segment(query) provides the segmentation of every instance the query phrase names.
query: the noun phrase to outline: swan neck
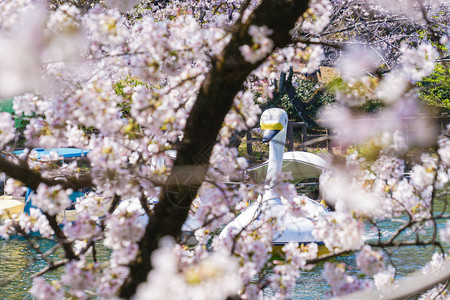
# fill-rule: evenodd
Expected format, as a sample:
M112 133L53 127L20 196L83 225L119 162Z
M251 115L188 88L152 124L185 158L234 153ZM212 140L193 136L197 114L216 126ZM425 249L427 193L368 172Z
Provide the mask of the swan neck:
M277 175L277 173L281 172L282 168L283 156L284 152L285 140L285 136L286 134L284 130L278 134L276 139L271 140L269 144L269 154L268 169L266 177L266 181L271 182Z

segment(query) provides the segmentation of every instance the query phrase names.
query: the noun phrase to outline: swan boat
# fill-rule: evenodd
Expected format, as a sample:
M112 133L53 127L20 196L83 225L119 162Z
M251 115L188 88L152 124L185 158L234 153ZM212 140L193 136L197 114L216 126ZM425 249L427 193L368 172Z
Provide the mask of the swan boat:
M319 244L318 255L322 255L330 252L323 243L315 238L312 233L314 226L314 220L320 216L329 213L325 205L306 197L302 197L302 207L303 217L298 217L286 212L285 206L287 200L279 196L272 187L267 186L266 192L224 228L220 234L219 238L224 238L234 230L240 231L246 228L250 230L255 228L261 212L270 216L284 215L284 220L281 229L275 232L272 238L273 254L278 255L282 254L282 247L290 242L295 242L301 246L310 243L315 243ZM280 172L291 172L294 184L306 179L317 179L327 166L326 161L316 155L305 152L290 152L284 153L288 116L284 110L277 108L265 110L261 117L260 124L263 131L263 142L269 142L269 158L267 162L247 170L247 174L253 181L270 183Z

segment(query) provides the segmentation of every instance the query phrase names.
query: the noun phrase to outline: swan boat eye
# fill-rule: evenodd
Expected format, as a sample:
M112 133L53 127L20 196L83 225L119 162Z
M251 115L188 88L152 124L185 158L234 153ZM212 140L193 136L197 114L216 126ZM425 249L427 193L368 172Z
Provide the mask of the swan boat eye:
M282 130L264 130L263 133L262 142L269 142Z

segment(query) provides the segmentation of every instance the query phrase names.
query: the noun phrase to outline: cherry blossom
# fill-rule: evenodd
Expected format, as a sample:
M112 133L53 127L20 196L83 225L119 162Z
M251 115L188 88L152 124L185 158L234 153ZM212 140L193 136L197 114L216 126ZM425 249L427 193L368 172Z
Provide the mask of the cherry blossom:
M445 286L442 284L438 284L437 286L422 294L419 298L421 300L428 300L433 299L440 300L444 300L448 298L448 296L445 291Z
M348 213L339 212L328 216L322 216L317 223L313 232L314 236L320 240L324 241L326 247L331 250L335 249L348 250L355 250L361 248L364 242L364 225L362 221L354 218Z
M418 81L432 72L438 55L437 51L430 44L426 43L422 43L415 49L408 48L406 45L403 45L401 50L403 53L402 57L403 63L403 68L406 73L410 75L413 81Z
M388 266L388 268L374 275L374 283L377 289L382 290L392 286L394 282L395 268L391 266Z
M302 30L312 33L320 33L325 27L329 23L331 14L331 5L330 1L326 0L314 0L310 2L310 9L305 13L303 17L304 19L301 25Z
M269 53L270 53L273 47L273 41L267 37L271 35L273 31L266 26L259 27L255 25L250 25L249 30L248 29L250 35L253 39L253 45L245 45L240 47L241 53L247 61L251 63L255 63L265 57Z
M426 275L430 275L434 272L440 269L444 264L446 259L446 255L445 254L433 253L432 257L430 262L429 262L423 267L422 272Z
M138 288L137 299L146 299L149 294L156 299L167 299L168 296L172 299L219 299L238 292L241 285L237 275L237 263L233 258L219 253L214 253L205 259L180 271L177 269L177 259L173 251L173 241L163 238L161 248L152 256L152 262L155 266L152 272L148 275L149 281ZM221 283L226 282L226 284Z
M64 299L64 291L61 286L57 285L53 285L46 282L44 278L40 277L37 277L33 279L33 285L31 289L30 288L30 293L37 299L50 299L55 300Z
M345 264L335 264L326 262L324 265L323 276L331 286L331 294L334 296L339 296L347 294L352 292L370 288L371 286L370 281L356 278L347 274L345 270Z
M82 291L96 287L97 283L96 282L96 278L94 274L95 270L98 266L94 264L90 264L87 266L86 262L82 260L77 261L73 261L65 266L65 273L61 279L62 283L68 286L72 289L78 291Z
M40 184L36 192L36 194L32 196L32 203L37 207L50 214L51 215L55 215L65 209L71 206L72 203L69 196L72 192L71 190L64 190L59 186L49 187L44 184Z
M374 275L378 273L384 269L383 255L377 251L372 250L370 246L365 245L357 255L356 260L358 266L365 274L370 275Z

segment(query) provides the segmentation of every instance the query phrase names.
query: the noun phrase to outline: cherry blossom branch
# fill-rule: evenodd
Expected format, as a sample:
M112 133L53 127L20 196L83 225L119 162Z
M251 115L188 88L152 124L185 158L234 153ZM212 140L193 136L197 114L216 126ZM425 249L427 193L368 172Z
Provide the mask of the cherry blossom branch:
M63 259L53 263L42 269L38 272L31 275L31 278L35 278L43 275L48 272L55 270L61 267L62 266L64 266L71 260L67 259Z
M269 53L254 63L246 62L240 51L241 45L252 44L252 39L248 32L250 24L260 26L264 25L273 30L271 37L275 47L284 47L292 42L289 32L294 26L298 18L308 7L308 1L271 0L262 2L243 24L238 22L232 29L233 33L229 42L220 55L213 58L212 66L203 83L186 123L183 140L180 145L173 168L161 197L147 226L145 234L139 243L139 254L136 261L130 265L130 276L124 284L120 292L120 297L129 298L135 293L137 286L147 278L147 274L152 268L150 259L151 255L158 247L158 243L161 237L168 235L178 239L181 234L181 228L188 215L189 209L200 183L191 184L184 173L187 166L193 165L197 166L195 176L201 183L206 175L209 158L226 114L230 110L235 96L250 73L261 64L270 53Z
M259 210L258 214L253 217L234 237L233 240L233 244L231 249L230 252L231 255L235 254L235 250L237 242L237 241L239 237L243 232L247 230L248 226L249 226L260 217L261 213L261 210Z
M442 245L439 241L433 240L426 241L414 240L406 240L408 241L392 242L384 242L378 243L380 242L370 243L372 242L365 243L368 245L372 247L379 247L383 248L388 247L396 247L419 246L435 246L439 247L442 253L445 253L444 249Z
M429 18L428 13L426 9L422 0L418 0L419 7L423 17L427 25L429 32L430 32L432 41L438 44L439 42L440 44L440 39L433 28L433 24L432 24L430 19Z
M373 25L389 23L395 23L403 21L405 22L410 20L409 19L405 17L397 17L397 18L377 20L366 22L365 24L369 25ZM356 23L358 24L353 24L345 28L339 29L334 31L324 32L320 34L320 38L321 37L329 35L333 35L353 30L356 28L360 27L360 26L365 23Z
M45 260L48 266L54 265L54 262L48 258L48 255L54 252L58 247L59 249L59 244L58 244L44 253L40 249L39 245L35 244L30 237L30 235L25 232L19 224L15 223L15 230L25 238L32 249ZM34 263L39 259L32 257L27 264L25 268L16 272L7 278L0 279L0 287L5 286L9 284L13 281L17 279L17 277L27 269Z
M30 235L25 232L20 225L15 226L17 232L23 236L27 241L29 245L47 264L47 266L31 276L33 278L40 276L48 272L56 269L66 264L70 259L65 259L55 262L53 260L49 259L49 255L53 253L61 246L58 242L55 246L44 252L40 251L40 246L35 244L31 238ZM31 258L31 264L38 260L36 258Z
M149 218L152 214L152 213L148 206L146 198L144 194L145 193L142 193L140 198L139 199L140 202L142 207Z
M326 261L332 258L339 257L339 256L349 254L354 252L358 250L341 250L339 251L334 251L331 253L322 255L314 259L312 259L306 260L306 264L316 264L320 262Z
M198 76L203 75L200 73L195 75L187 77L188 78L183 79L174 86L170 87L166 92L166 94L170 93L171 91L176 89L180 87L185 84L185 83L196 79ZM139 112L141 112L153 107L154 106L150 104L146 106L139 109Z
M65 257L70 260L74 259L78 259L78 257L74 252L72 246L73 242L67 239L67 237L59 226L56 220L56 216L49 215L48 213L44 212L43 213L46 217L48 221L50 226L54 232L57 240L59 244L63 247L65 253Z
M21 234L27 241L29 245L37 254L41 255L42 259L44 259L48 265L53 265L53 261L48 258L48 256L57 250L60 246L61 245L57 244L53 247L45 252L45 253L41 251L39 246L34 243L30 237L30 235L25 232L20 226L16 226L16 228L17 232Z
M115 210L119 204L121 199L120 198L117 194L114 194L114 196L111 205L108 210L108 215L111 215ZM101 221L100 226L102 230L102 233L105 229L105 219L104 217Z
M325 41L321 39L311 38L298 37L294 39L296 40L294 41L299 42L308 45L319 45L326 46L340 50L344 49L345 43L341 42L339 42Z
M396 247L396 248L400 247L421 246L437 246L443 251L444 251L442 246L440 242L436 241L427 241L423 242L414 240L414 241L391 242L387 243L388 242L369 242L365 244L374 247L383 248L392 247ZM331 253L322 255L314 259L306 260L306 264L316 264L320 262L328 261L330 259L338 257L344 255L350 254L356 251L359 251L359 249L355 250L343 250L335 251Z

